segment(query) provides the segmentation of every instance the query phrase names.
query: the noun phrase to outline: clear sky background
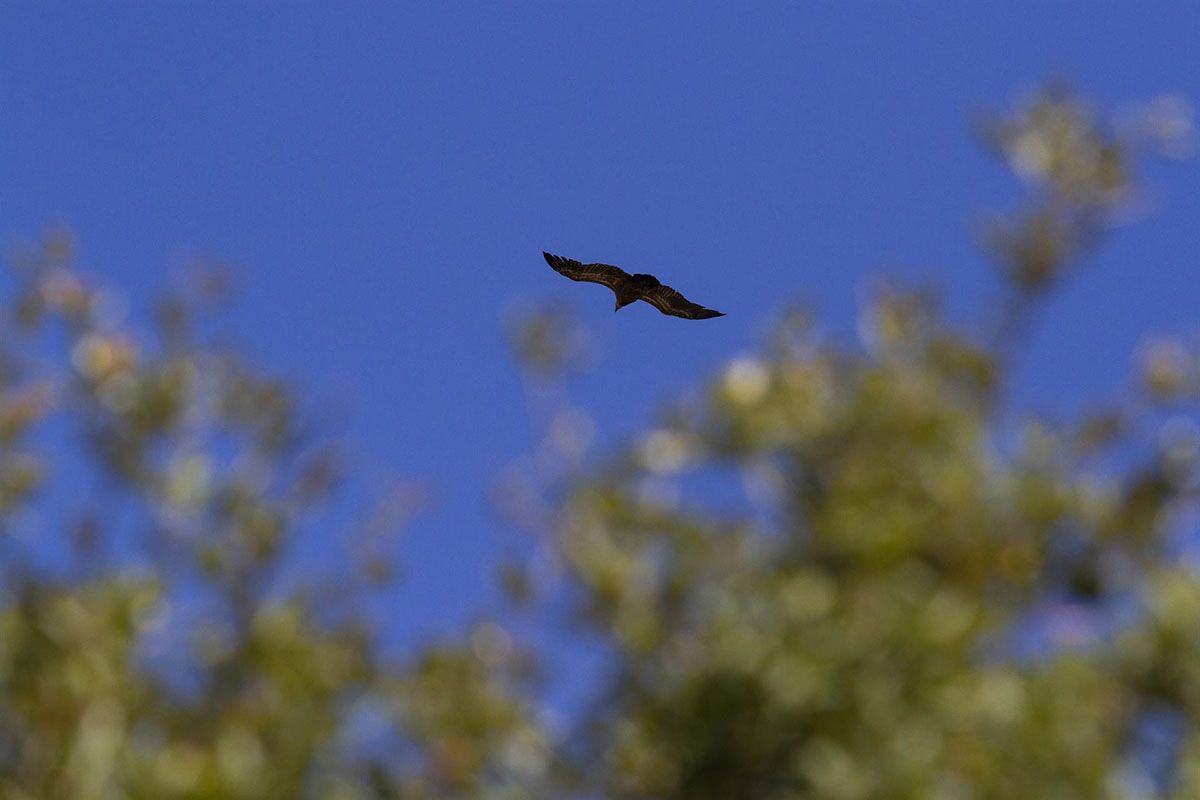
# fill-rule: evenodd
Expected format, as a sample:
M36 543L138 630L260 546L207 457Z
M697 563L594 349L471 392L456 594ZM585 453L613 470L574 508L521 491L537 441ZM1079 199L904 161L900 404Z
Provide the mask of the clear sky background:
M953 2L730 4L470 3L4 3L0 33L0 244L32 240L48 225L66 224L78 234L82 267L127 291L135 307L167 284L169 273L200 255L231 265L240 293L222 328L260 363L292 379L319 406L337 408L364 470L427 482L436 503L411 529L403 549L407 578L394 600L395 626L405 636L452 629L496 597L492 559L513 540L485 497L493 478L532 444L522 385L502 334L505 313L524 301L568 300L594 334L602 358L574 394L596 416L600 449L652 421L657 410L727 360L753 348L785 301L806 299L838 336L852 332L855 309L872 275L942 283L958 319L978 315L997 283L974 243L971 225L985 211L1011 208L1021 189L972 139L971 121L1052 76L1063 76L1104 107L1117 108L1167 92L1200 100L1200 2ZM1063 413L1121 390L1133 368L1132 354L1147 332L1197 334L1200 309L1200 166L1186 162L1148 164L1147 215L1124 227L1053 304L1020 374L1019 400L1028 409ZM543 250L650 272L729 316L699 323L667 318L641 303L614 315L608 290L559 278L540 259Z

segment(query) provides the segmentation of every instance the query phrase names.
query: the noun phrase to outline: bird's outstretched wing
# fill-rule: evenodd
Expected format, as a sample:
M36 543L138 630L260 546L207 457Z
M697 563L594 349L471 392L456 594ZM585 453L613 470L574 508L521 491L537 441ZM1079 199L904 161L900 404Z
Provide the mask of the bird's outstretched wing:
M573 280L598 283L607 286L615 291L629 279L630 275L620 268L609 265L596 263L592 264L581 264L580 262L544 252L545 261L557 272Z
M689 301L679 292L668 286L660 284L643 292L640 299L652 305L664 314L689 319L704 319L722 316L725 314Z

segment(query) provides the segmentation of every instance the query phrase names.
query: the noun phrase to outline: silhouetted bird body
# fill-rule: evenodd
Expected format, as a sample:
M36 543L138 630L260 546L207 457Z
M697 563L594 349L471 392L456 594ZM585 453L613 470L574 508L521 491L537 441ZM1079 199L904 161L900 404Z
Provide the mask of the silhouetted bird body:
M647 302L664 314L689 319L706 319L725 315L689 301L679 292L661 283L655 276L641 273L630 275L618 267L605 264L585 264L544 252L545 261L556 271L572 280L598 283L609 287L617 297L615 311L638 300Z

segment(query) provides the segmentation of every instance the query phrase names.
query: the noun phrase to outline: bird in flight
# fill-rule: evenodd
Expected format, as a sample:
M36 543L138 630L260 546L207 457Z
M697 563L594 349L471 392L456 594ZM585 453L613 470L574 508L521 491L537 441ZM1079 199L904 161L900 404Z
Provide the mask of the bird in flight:
M611 288L616 296L616 311L638 300L647 302L664 314L689 319L706 319L725 315L689 301L679 292L663 284L654 276L647 274L629 274L615 266L597 263L586 264L544 252L545 261L557 272L573 280L598 283Z

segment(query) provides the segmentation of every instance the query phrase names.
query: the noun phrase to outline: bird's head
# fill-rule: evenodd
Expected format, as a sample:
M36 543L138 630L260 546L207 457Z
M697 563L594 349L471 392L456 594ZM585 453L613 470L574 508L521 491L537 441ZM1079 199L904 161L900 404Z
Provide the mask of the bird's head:
M635 300L622 300L619 296L616 300L615 305L614 312L618 311L625 306L631 304Z

